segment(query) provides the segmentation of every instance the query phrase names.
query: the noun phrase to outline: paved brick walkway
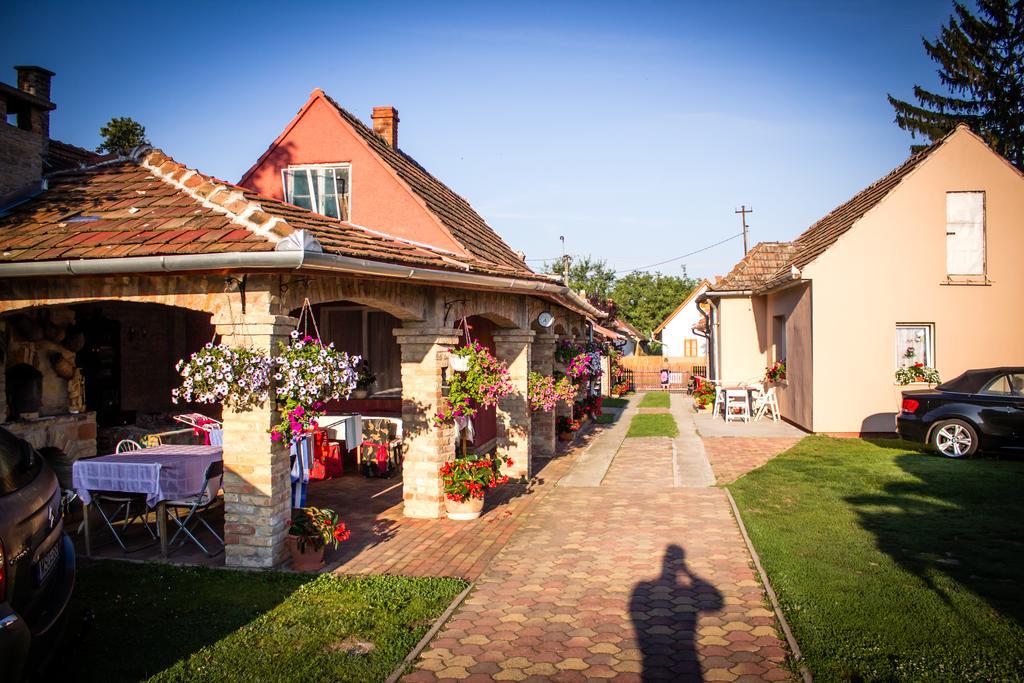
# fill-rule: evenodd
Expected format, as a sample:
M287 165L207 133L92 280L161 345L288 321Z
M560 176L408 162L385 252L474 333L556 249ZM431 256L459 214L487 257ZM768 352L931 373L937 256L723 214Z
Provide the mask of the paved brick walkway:
M794 445L804 437L795 435L794 437L703 437L705 451L714 471L717 483L722 484L730 483L747 473L763 465L776 456Z
M783 667L786 653L730 508L724 491L717 488L673 488L670 439L626 439L600 486L557 486L544 497L477 581L475 589L426 650L406 681L491 680L575 681L610 679L619 681L664 680L753 681L790 679L792 674Z

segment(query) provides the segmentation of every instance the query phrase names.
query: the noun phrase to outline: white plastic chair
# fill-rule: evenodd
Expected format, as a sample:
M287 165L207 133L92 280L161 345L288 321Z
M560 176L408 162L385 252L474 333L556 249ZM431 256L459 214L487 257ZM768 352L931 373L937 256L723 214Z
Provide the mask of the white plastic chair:
M719 384L715 382L715 398L712 416L714 418L718 418L720 412L724 410L725 402L725 389Z
M732 388L725 390L725 418L726 422L741 420L744 422L748 422L750 418L750 409L748 392L745 388L741 389Z
M129 439L123 439L116 444L115 453L118 454L122 453L142 450L142 446L139 442Z
M777 399L776 388L770 386L767 390L763 390L756 401L754 408L755 411L754 420L760 420L770 411L773 422L778 422L780 418L780 412Z

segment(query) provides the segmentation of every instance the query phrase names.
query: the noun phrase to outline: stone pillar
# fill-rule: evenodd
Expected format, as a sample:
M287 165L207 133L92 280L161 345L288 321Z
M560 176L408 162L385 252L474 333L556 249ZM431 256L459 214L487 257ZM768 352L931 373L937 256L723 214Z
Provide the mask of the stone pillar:
M496 357L508 365L511 381L515 389L513 393L499 400L497 408L497 451L499 456L512 459L512 467L503 466L503 471L510 477L531 476L531 444L532 438L531 417L527 397L532 341L536 333L532 330L504 329L493 333Z
M556 447L555 418L558 407L556 404L556 409L552 411L532 411L531 416L531 434L533 451L536 455L548 457L554 455ZM550 333L539 333L533 341L531 351L531 367L532 371L548 376L552 375L554 367L554 353L556 341L555 335Z
M225 562L227 566L273 568L283 563L286 551L284 541L291 512L290 498L291 488L289 450L280 443L271 440L269 430L280 418L273 400L249 411L238 412L225 408L223 413L224 433L224 448ZM286 341L296 322L294 318L263 313L240 314L220 314L213 321L224 344L259 349L276 356L279 341Z
M401 349L402 408L404 451L403 480L404 513L406 517L424 518L440 518L443 514L443 493L439 472L440 465L454 458L456 430L452 423L436 428L430 421L437 411L442 399L442 370L448 366L449 358L448 350L458 344L459 337L452 328L410 327L395 328L394 332Z
M554 413L555 413L556 422L558 417L572 417L572 404L570 403L559 402L556 406ZM554 367L564 374L566 370L566 366L557 362L552 363ZM565 335L557 335L555 343L556 345L563 340L571 340L572 338Z

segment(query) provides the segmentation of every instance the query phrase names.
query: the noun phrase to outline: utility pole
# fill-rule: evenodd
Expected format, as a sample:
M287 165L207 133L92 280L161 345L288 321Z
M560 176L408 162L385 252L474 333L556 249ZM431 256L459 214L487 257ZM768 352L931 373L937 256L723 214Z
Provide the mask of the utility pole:
M562 268L563 284L568 286L569 282L570 257L565 252L565 238L563 234L560 238L563 253L562 258Z
M741 205L741 209L734 212L741 215L743 238L743 243L744 255L748 254L748 227L746 221L746 215L749 213L754 213L752 207L748 209L745 205Z

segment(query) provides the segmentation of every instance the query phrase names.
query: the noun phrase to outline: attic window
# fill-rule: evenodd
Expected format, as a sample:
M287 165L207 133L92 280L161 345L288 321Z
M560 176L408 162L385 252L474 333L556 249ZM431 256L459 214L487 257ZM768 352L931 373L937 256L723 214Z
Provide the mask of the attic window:
M986 270L985 225L985 192L948 192L946 196L947 218L946 226L947 276L984 275Z
M350 180L350 165L310 165L308 166L293 166L283 170L283 179L286 201L295 205L323 215L344 220L349 220Z

